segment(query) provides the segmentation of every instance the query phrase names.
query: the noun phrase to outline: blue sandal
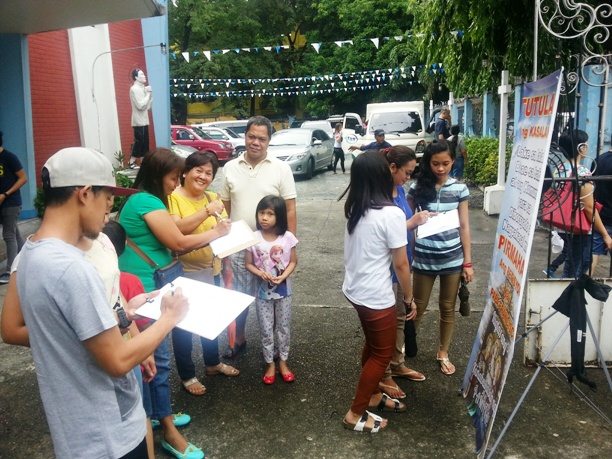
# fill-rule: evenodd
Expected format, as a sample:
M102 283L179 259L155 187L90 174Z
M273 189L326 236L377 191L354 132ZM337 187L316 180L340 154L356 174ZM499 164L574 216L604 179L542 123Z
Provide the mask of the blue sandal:
M184 452L181 453L164 440L161 440L161 445L166 451L174 456L178 459L205 459L205 453L199 448L190 443L188 445Z
M188 425L191 421L191 417L187 414L179 412L180 413L173 414L173 422L174 426L178 427L182 427ZM157 429L161 427L160 421L156 419L151 419L152 428Z

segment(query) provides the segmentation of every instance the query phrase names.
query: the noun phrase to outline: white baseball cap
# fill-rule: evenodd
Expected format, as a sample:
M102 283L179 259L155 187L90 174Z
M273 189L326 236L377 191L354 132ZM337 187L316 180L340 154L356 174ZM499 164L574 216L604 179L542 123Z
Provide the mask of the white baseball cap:
M77 186L101 186L109 188L116 195L128 195L136 192L139 190L115 186L116 182L112 165L110 161L100 152L90 148L84 147L68 147L60 150L51 156L44 165L49 174L50 187L53 188Z

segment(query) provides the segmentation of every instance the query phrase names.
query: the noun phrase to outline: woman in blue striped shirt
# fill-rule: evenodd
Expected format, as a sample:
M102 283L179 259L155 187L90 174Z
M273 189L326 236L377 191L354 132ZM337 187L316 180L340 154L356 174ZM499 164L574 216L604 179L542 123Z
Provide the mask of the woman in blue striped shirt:
M454 328L455 304L461 277L467 282L472 281L474 273L472 265L468 205L469 190L466 185L449 176L454 162L454 152L450 151L448 144L445 140L435 140L426 147L420 166L420 171L416 180L410 187L408 200L413 210L427 210L433 213L447 212L457 210L459 218L459 227L421 238L416 238L413 266L413 284L414 300L417 306L417 326L426 309L436 277L440 277L439 309L440 313L440 343L436 358L443 374L448 375L455 373L455 367L449 360L448 353Z

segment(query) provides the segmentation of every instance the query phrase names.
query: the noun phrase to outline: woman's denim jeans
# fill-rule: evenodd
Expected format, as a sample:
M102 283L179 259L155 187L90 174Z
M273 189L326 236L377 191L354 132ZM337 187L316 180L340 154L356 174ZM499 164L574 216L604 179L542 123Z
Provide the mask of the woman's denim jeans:
M156 376L148 383L143 384L143 403L147 417L160 420L172 414L171 397L169 384L170 362L169 339L167 335L154 352L154 357L157 370Z

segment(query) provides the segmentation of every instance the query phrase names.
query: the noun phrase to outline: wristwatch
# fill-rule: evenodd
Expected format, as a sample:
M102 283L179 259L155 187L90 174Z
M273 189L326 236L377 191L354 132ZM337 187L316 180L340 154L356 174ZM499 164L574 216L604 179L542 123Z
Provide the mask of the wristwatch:
M132 322L127 316L127 314L123 308L120 303L120 298L118 298L116 303L113 307L113 309L117 315L119 328L122 330L128 329Z

